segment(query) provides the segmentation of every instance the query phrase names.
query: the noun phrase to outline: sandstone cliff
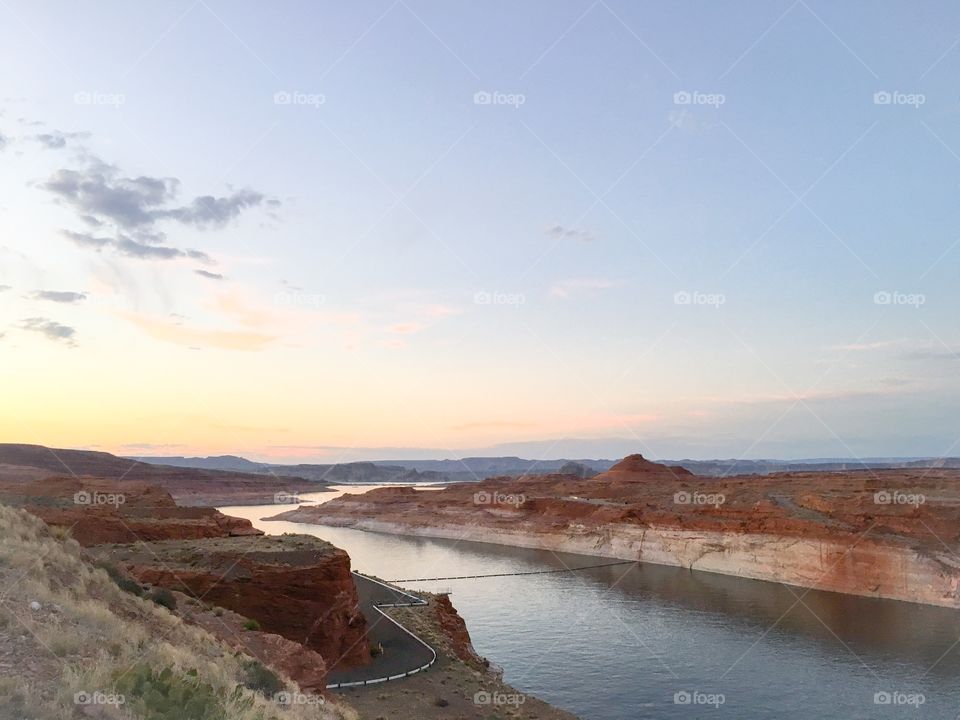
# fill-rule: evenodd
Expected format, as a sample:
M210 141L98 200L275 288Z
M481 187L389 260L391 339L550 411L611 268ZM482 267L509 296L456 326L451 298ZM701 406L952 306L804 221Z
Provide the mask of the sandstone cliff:
M906 470L835 473L802 473L723 479L697 477L684 470L651 463L640 456L631 456L591 480L554 475L453 485L442 491L421 492L411 488L389 488L343 497L315 507L304 507L276 516L281 519L380 531L490 542L665 564L860 595L960 607L960 472L953 470Z
M350 572L350 559L346 552L312 536L285 535L280 537L227 538L186 541L171 540L127 545L97 546L95 553L121 566L140 582L183 592L205 602L223 607L256 621L264 631L277 634L314 650L324 658L328 669L366 662L371 657L366 632L366 620L360 611L357 591Z

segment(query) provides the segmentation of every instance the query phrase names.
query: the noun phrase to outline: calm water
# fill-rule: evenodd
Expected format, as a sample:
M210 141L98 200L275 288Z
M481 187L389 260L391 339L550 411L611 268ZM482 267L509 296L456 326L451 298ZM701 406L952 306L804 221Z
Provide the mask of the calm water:
M508 683L589 720L725 718L798 720L898 718L960 719L960 643L960 612L903 603L850 597L667 567L628 565L552 575L403 584L430 591L447 590L467 623L477 651L503 667ZM298 532L317 535L349 551L356 569L390 580L575 567L611 560L483 544L386 535L322 526L259 521L289 506L220 508L229 514L246 517L268 533ZM891 704L875 704L876 693L889 693ZM330 500L332 494L301 496ZM695 698L689 705L674 702L678 699Z

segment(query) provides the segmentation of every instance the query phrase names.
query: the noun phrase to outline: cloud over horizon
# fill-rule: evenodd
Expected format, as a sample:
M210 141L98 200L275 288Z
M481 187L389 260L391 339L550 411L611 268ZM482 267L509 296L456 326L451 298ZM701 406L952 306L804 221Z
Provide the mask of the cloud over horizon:
M67 326L52 320L40 317L33 317L23 320L19 327L24 330L39 333L51 341L62 342L70 346L76 346L76 331L73 327Z

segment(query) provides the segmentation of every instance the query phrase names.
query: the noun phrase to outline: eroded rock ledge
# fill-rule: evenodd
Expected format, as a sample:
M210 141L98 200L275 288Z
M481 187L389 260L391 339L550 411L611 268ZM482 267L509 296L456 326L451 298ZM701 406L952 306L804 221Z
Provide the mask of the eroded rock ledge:
M632 455L607 472L588 480L563 474L452 485L445 490L424 492L408 487L381 489L283 513L273 519L348 527L383 532L482 541L670 565L859 595L960 608L960 472L953 470L907 470L830 473L794 473L721 479L700 477Z

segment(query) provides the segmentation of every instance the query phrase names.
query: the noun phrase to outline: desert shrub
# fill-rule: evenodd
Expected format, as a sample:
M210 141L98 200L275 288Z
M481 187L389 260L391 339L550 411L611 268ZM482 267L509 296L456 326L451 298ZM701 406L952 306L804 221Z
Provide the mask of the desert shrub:
M155 588L148 594L147 598L157 604L167 608L173 612L176 608L176 599L170 591L164 588Z
M132 594L143 597L144 591L141 585L112 565L108 563L103 563L100 566L108 575L113 582L121 589Z
M125 703L141 716L150 720L226 720L224 703L212 686L200 680L195 671L180 674L167 667L158 673L145 664L138 664L128 671L117 675L116 680L116 691L124 696Z
M244 664L243 671L243 685L249 689L260 693L266 697L271 697L284 690L285 686L278 676L258 661L253 660Z
M244 629L252 631L256 631L260 629L260 625L258 621L252 618L246 620L243 625Z

